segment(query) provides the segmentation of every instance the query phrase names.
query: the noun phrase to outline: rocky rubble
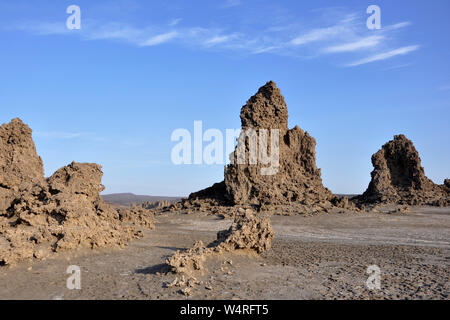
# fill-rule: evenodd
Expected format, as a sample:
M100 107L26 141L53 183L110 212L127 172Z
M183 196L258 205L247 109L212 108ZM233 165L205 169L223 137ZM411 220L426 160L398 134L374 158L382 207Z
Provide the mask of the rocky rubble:
M75 162L58 170L49 178L45 179L42 161L37 154L31 134L31 129L19 119L14 119L10 123L0 126L0 196L2 203L0 210L0 265L8 265L24 259L35 258L41 259L56 251L85 247L93 248L109 245L123 246L129 241L142 235L141 227L153 228L153 216L144 211L122 210L118 211L102 201L100 193L104 188L101 184L102 174L101 165Z
M274 235L270 219L264 217L258 216L251 210L238 209L231 227L227 230L219 231L217 235L217 240L206 246L201 241L197 241L192 248L184 251L178 251L172 256L165 261L174 273L190 274L194 271L203 269L203 263L207 257L216 254L221 254L225 252L234 252L237 250L245 250L259 254L270 249L272 240Z
M419 205L448 206L450 203L450 196L449 179L445 180L443 185L437 185L425 176L419 155L412 142L403 135L395 135L394 139L383 145L381 149L372 156L372 162L374 169L371 174L371 181L366 191L360 196L355 199L356 202L368 204L393 203L403 205Z
M151 209L161 209L169 207L172 203L171 201L166 200L162 200L160 201L145 201L140 203L134 204L131 206L137 207L141 207L141 208L150 210Z

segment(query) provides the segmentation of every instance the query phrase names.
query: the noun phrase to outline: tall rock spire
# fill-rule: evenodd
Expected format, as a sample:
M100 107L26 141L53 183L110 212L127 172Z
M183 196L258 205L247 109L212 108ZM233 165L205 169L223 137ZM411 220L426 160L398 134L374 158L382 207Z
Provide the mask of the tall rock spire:
M272 139L278 148L278 153L276 168L272 174L265 173L264 169L273 164L264 164L260 157L255 165L248 161L248 155L251 151L250 140L240 137L237 148L232 155L233 163L225 167L225 183L228 199L235 204L264 204L271 205L286 204L292 202L299 202L305 204L319 203L330 200L334 197L331 192L322 185L320 169L316 167L315 150L316 140L297 126L289 131L288 126L288 110L283 96L274 81L270 81L260 88L257 93L248 100L241 110L242 136L248 128L255 130L260 139L263 129L267 130L267 152L269 156L277 150L272 150ZM238 152L245 143L246 163L238 163ZM272 129L278 129L278 136L273 134Z
M0 126L0 212L6 210L17 195L25 190L30 190L36 184L40 184L44 182L44 172L42 159L38 155L32 137L32 130L17 117L8 123Z
M246 104L242 107L240 115L242 129L255 128L273 129L278 128L284 132L288 130L288 110L284 98L274 82L270 81L259 89L257 93L248 100Z

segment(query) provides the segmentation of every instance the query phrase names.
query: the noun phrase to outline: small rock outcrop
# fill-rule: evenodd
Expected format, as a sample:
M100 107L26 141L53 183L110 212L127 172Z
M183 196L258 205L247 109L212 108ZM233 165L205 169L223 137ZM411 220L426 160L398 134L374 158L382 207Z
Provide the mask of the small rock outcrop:
M140 207L146 209L162 209L168 207L172 204L170 201L166 200L162 200L158 201L145 201L140 203L134 204L131 205L135 207Z
M270 249L274 233L270 220L267 218L256 216L252 210L248 209L238 209L237 215L235 215L234 221L231 227L227 230L219 231L217 235L217 239L215 244L219 248L228 251L246 249L254 251L259 254Z
M421 205L448 206L450 203L450 191L447 178L443 185L437 185L425 176L424 168L421 165L421 160L417 151L412 142L403 135L396 135L393 140L387 143L376 153L372 157L372 162L374 169L371 174L371 180L367 189L364 194L356 199L359 203L391 203L411 205Z
M112 245L124 246L127 242L143 235L139 226L153 228L153 214L122 209L118 211L101 200L100 193L104 188L101 184L102 175L101 166L96 164L74 162L58 170L49 178L44 178L42 161L37 154L31 135L31 129L18 119L13 119L10 124L0 127L0 177L1 181L0 194L2 205L0 209L0 265L9 265L21 260L32 258L44 258L52 252L83 247L91 248Z
M176 273L190 273L196 270L201 270L203 267L203 263L208 256L225 252L232 252L238 250L248 250L259 254L270 249L274 233L270 219L256 215L253 211L249 209L245 210L240 208L236 214L232 226L227 230L219 231L217 235L217 240L206 246L201 241L197 241L192 248L184 251L178 251L172 256L167 259L166 262L172 271Z

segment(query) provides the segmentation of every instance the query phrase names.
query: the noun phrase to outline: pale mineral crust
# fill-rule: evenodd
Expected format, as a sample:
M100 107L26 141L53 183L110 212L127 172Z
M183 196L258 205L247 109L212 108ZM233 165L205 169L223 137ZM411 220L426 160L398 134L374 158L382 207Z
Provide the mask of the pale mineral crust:
M362 196L354 199L361 203L391 203L411 205L449 206L450 202L450 190L447 178L442 185L438 185L432 182L425 174L424 169L421 165L421 161L419 154L411 140L407 139L404 135L395 135L394 139L383 145L381 149L372 156L372 162L374 169L371 174L371 180L367 189Z
M167 259L166 262L173 272L180 273L189 273L196 270L201 270L203 267L203 263L208 256L225 252L234 252L237 250L247 250L259 254L270 249L274 233L271 223L269 218L257 215L250 209L245 210L240 208L234 216L234 221L231 227L227 230L219 231L217 235L217 240L206 246L201 241L197 241L192 248L184 251L178 251L172 256Z
M153 228L153 216L147 212L123 209L119 212L101 200L100 193L104 188L101 184L102 175L101 166L95 164L74 162L58 170L49 178L45 180L41 159L37 154L31 135L31 129L18 119L13 119L10 124L0 127L1 136L0 143L0 177L1 181L0 194L3 205L0 211L0 265L9 265L25 259L34 258L41 259L56 251L85 247L91 248L112 245L124 246L127 242L143 235L139 226Z

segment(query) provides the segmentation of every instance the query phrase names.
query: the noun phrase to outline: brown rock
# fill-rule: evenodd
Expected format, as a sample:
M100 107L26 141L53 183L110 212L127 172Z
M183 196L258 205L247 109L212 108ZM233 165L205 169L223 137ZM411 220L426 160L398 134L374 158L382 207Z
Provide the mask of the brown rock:
M2 198L9 201L0 214L0 265L11 264L21 260L33 258L42 259L52 252L83 247L93 248L109 245L123 246L129 241L142 235L142 231L135 226L142 226L153 228L153 215L144 210L123 209L119 212L101 200L100 193L104 188L101 184L102 174L101 165L75 162L58 170L49 179L44 179L41 159L37 155L31 136L31 130L19 120L15 119L10 124L1 126L0 155L2 167L1 179L9 179L6 186L15 191ZM4 188L0 188L0 193L4 193Z
M32 189L34 185L38 185L44 183L44 172L42 159L37 155L35 145L32 139L32 130L18 118L14 118L9 124L3 124L0 128L0 214L10 207L11 203L17 195L24 191Z
M194 271L203 269L203 263L208 256L215 254L220 254L224 252L232 252L236 250L246 250L253 251L257 253L261 253L270 249L274 233L269 219L256 215L250 210L241 209L236 213L233 225L227 230L219 231L217 235L217 240L206 246L201 241L197 241L192 248L184 251L178 251L172 256L165 261L173 271L177 273L189 273Z
M191 249L183 251L178 251L173 255L166 260L166 262L169 266L173 272L182 274L183 273L188 273L195 270L201 270L203 267L203 263L207 255L211 254L212 250L204 245L202 241L196 241Z
M288 113L284 98L274 82L268 82L265 86L261 87L255 96L251 97L247 103L242 109L241 116L242 132L248 129L254 129L260 135L262 130L279 129L279 166L277 172L272 175L266 175L262 171L265 166L259 162L256 166L248 163L238 164L237 152L239 148L239 144L233 156L234 162L225 169L225 183L228 197L235 204L249 203L254 204L281 204L293 202L303 202L307 205L326 200L330 200L334 197L329 190L323 187L321 177L320 169L317 168L315 158L315 139L297 126L290 130L287 126ZM249 146L245 145L246 155L250 152ZM270 143L268 138L268 147L270 151ZM245 143L242 139L239 143Z
M444 185L448 188L450 188L450 179L445 179L444 181Z
M419 155L412 142L403 135L396 135L393 140L387 143L376 153L372 157L372 162L374 169L371 174L372 179L367 189L362 196L355 199L361 203L393 203L413 205L428 205L447 206L450 204L449 189L446 190L444 185L436 185L429 179L425 175Z
M270 81L260 88L257 93L248 100L241 110L241 119L242 131L235 152L229 156L234 162L225 168L225 176L224 181L206 189L190 195L188 200L212 198L222 205L227 201L233 205L251 204L260 206L288 204L296 202L308 205L323 203L328 203L336 197L326 188L322 184L320 169L316 167L315 150L316 140L297 126L290 130L288 128L288 112L284 98L274 82ZM272 155L271 142L272 136L271 129L278 129L279 135L278 139L273 136L275 144L279 146L279 160L273 174L267 174L267 170L270 164L263 164L260 157L255 165L249 161L249 155L251 151L250 138L246 133L248 129L252 130L256 133L258 142L262 133L267 134L267 156ZM245 164L238 161L239 151L245 148Z
M235 217L233 225L227 230L219 231L217 235L216 248L220 250L233 251L233 250L246 249L252 250L259 254L270 249L274 233L269 219L257 216L249 209L246 210L240 209Z
M104 186L101 184L102 174L101 166L97 164L81 163L73 162L69 165L61 168L54 173L48 180L49 190L51 194L57 194L61 193L72 194L74 193L83 195L94 200L99 200L99 193L104 190Z
M284 99L274 81L270 81L260 88L259 88L258 92L247 101L246 105L243 106L240 114L242 129L250 128L259 129L275 129L277 128L283 131L287 131L288 127L288 113L287 106Z

